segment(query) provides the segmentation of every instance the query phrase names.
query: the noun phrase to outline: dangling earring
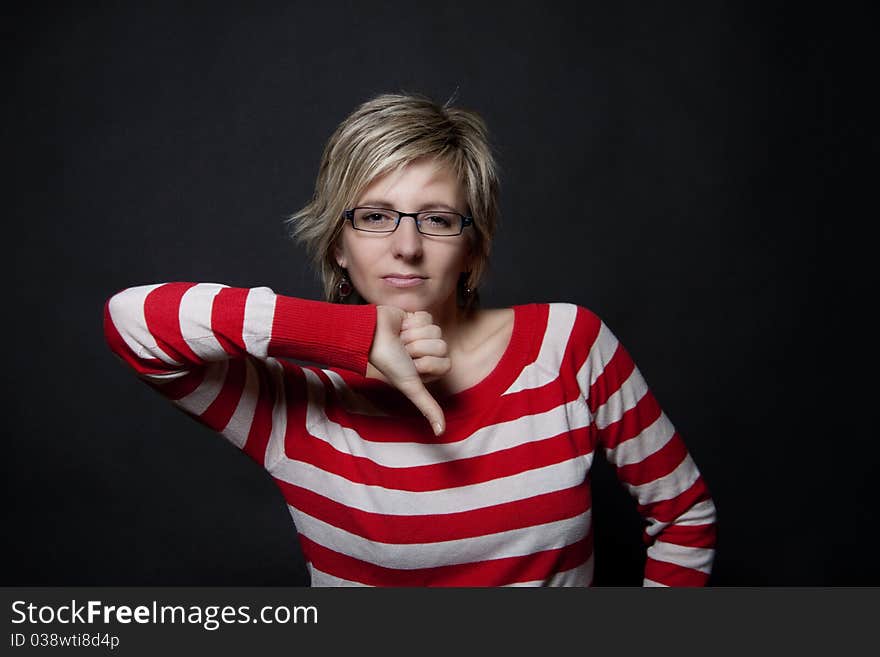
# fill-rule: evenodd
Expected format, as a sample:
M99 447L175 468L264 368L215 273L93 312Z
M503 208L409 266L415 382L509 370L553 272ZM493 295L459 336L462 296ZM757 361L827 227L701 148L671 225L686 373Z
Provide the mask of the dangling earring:
M347 277L343 275L337 286L337 290L340 297L344 299L349 296L352 292L352 286Z
M469 279L471 272L461 272L461 273L456 286L456 302L459 307L467 309L476 301L476 290L469 285Z
M470 271L462 273L464 277L463 286L463 291L465 296L469 297L473 294L474 290L469 286L469 280L471 273Z

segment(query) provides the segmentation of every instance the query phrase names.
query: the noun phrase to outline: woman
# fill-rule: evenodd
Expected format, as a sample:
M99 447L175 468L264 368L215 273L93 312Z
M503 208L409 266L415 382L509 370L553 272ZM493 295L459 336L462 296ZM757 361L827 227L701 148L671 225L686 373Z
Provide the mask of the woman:
M438 105L420 96L382 95L363 104L339 126L324 149L313 201L292 218L294 235L308 247L322 275L328 303L291 298L264 287L241 289L212 284L175 283L131 288L114 295L105 306L105 332L110 347L150 385L199 421L215 429L265 467L285 494L314 585L469 586L528 585L590 585L594 577L589 472L595 450L602 448L646 520L646 585L703 585L714 559L714 506L696 466L623 347L595 314L574 304L532 304L492 310L480 308L476 291L486 266L498 208L498 180L483 121L474 112ZM305 367L286 359L316 363Z

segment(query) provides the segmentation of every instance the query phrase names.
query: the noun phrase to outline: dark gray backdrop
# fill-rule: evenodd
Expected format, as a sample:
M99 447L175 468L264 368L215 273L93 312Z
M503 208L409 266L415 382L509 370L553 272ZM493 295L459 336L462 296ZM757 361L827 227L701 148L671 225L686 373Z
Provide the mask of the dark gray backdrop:
M859 60L838 71L830 55L841 48L827 16L765 3L749 8L734 2L440 3L330 2L138 6L119 3L88 9L46 5L6 15L4 133L10 220L6 222L5 402L6 548L0 583L18 585L296 585L308 582L283 498L262 470L221 439L179 414L118 364L103 344L100 313L106 297L130 285L181 280L271 287L280 293L317 299L320 291L301 250L286 239L282 220L309 198L322 146L336 124L360 102L382 91L418 91L480 111L488 121L503 169L502 221L483 298L487 306L566 300L597 311L627 346L668 414L680 430L714 493L719 511L719 551L712 583L719 585L880 584L868 528L877 519L867 484L877 453L854 374L863 369L853 331L860 319L844 312L861 293L836 245L842 184L851 171L847 140L858 133L842 96L843 76L857 77ZM601 462L595 472L597 584L638 585L643 556L635 507Z

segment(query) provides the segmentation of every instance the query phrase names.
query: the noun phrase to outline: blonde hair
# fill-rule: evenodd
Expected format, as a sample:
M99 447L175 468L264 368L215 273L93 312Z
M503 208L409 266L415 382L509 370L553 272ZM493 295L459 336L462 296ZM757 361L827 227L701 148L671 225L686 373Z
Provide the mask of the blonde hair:
M351 207L374 179L391 171L395 171L420 158L432 157L449 168L465 188L469 214L475 219L471 233L473 265L466 279L459 282L459 303L468 308L478 303L477 288L487 269L490 250L499 214L499 189L498 166L489 144L486 124L476 112L451 106L453 99L441 106L422 94L381 94L358 106L336 129L326 144L321 160L312 200L288 219L291 236L305 247L323 283L325 299L332 302L343 302L337 287L345 274L335 261L333 249L344 228L343 212ZM461 294L464 287L470 288L471 294Z

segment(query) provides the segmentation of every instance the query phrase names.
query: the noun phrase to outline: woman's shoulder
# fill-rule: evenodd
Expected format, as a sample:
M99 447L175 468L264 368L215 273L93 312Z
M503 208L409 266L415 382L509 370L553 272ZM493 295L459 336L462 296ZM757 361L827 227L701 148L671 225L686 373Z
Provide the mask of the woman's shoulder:
M549 302L536 302L514 306L519 323L521 318L523 326L528 325L536 339L551 339L565 345L572 336L577 342L593 342L600 333L607 330L603 319L595 312L583 305L566 301L551 301Z
M502 311L501 312L509 311L511 321L515 312L524 315L535 315L543 317L557 318L563 321L567 318L573 321L592 323L601 323L603 319L588 307L571 302L563 301L551 301L547 302L536 302L514 305L509 308L491 309L490 312Z
M604 327L604 322L595 312L584 306L569 302L533 302L498 308L482 308L475 311L472 323L473 342L485 341L494 337L510 338L515 325L520 327L518 331L528 331L536 336L550 334L566 339L571 332L581 338L594 336Z

